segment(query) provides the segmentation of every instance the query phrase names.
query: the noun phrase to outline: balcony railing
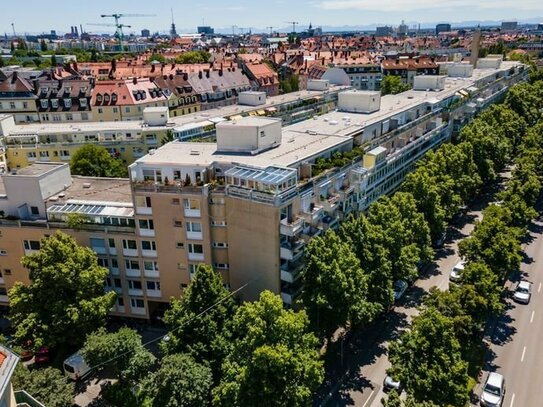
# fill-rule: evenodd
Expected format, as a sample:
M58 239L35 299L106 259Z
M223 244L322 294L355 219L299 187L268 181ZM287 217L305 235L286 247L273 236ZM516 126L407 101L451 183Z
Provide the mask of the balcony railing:
M321 197L321 204L323 207L325 212L329 214L331 214L336 210L338 206L338 202L340 198L339 194L331 194L331 195L323 199Z
M45 407L45 405L41 403L33 397L23 390L19 390L14 392L15 400L17 404L17 407Z
M312 224L316 224L321 218L323 216L324 210L323 206L319 205L314 205L312 209L308 209L307 211L302 211L301 215L305 220L307 223Z
M295 236L299 234L302 230L304 225L304 218L299 217L289 223L288 217L280 221L280 234L287 236Z

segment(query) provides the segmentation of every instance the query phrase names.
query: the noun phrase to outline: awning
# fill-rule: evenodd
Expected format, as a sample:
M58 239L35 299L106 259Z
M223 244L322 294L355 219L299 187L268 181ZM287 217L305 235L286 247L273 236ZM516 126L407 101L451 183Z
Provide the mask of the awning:
M251 111L250 113L249 111L249 116L255 116L259 114L255 111Z
M231 120L239 120L243 118L243 116L239 115L235 115L228 118Z
M469 93L465 90L463 89L458 92L463 96L466 97L470 96L469 95Z
M270 107L265 110L272 113L274 112L277 112L277 108L273 107Z
M267 113L263 110L258 110L257 113L258 115L262 116L266 114Z

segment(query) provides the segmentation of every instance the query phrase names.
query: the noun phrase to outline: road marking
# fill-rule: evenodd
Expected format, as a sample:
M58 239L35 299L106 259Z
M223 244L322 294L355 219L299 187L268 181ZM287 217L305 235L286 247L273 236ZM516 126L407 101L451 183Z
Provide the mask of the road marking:
M540 281L538 288L538 293L540 293L542 287L542 283Z
M510 405L510 407L513 407L515 399L515 393L513 393Z
M533 310L531 316L530 323L533 323L534 316L535 312L535 310Z
M362 407L366 407L368 403L372 398L373 394L374 394L375 390L371 390L373 391L371 392L369 397L363 405Z
M523 362L525 356L526 350L526 346L524 346L521 358L521 362Z

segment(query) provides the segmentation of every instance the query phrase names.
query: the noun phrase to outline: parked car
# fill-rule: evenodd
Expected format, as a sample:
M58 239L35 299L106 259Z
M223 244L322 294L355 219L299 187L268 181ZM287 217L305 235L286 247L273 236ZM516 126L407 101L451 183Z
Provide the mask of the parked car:
M408 286L407 282L403 280L397 280L394 284L393 286L394 300L397 301L402 298Z
M483 388L480 401L481 405L487 407L501 407L503 402L504 396L506 391L505 384L505 378L500 374L495 372L491 372L488 376Z
M465 265L466 264L464 261L460 261L455 265L451 271L449 276L449 280L453 282L457 282L461 280L463 271L464 271Z
M72 355L65 360L63 364L64 372L66 376L75 381L76 381L84 377L91 372L91 369L86 362L80 352L81 351Z
M48 347L44 346L43 346L35 352L34 357L34 363L40 364L44 363L48 363L50 360L50 352Z
M447 237L447 233L444 231L439 237L434 240L433 245L434 248L438 249L443 247L445 243Z
M399 381L395 380L389 375L387 375L384 380L383 385L383 390L385 391L392 390L396 390L399 394L401 391L401 384Z
M517 302L520 303L527 304L530 302L531 296L531 288L532 284L526 281L522 281L518 283L516 290L513 295L513 299Z

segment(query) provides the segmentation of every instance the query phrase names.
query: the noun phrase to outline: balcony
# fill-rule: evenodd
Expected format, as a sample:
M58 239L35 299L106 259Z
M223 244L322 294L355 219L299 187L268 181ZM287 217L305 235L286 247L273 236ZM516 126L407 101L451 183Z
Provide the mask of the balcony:
M188 241L189 240L203 240L203 234L201 231L197 232L193 231L187 231L186 233Z
M331 229L336 230L339 226L339 224L337 216L326 216L322 219L323 229L325 231Z
M303 254L303 248L305 245L305 240L300 239L292 243L286 242L281 244L280 253L280 258L284 260L295 261L301 258Z
M321 197L321 202L320 202L323 207L324 211L329 214L332 214L338 207L339 198L340 198L339 194L332 194L327 197Z
M184 216L186 217L190 217L197 218L201 217L201 210L199 209L190 209L184 208Z
M110 267L109 270L110 270L110 274L115 276L119 276L120 274L120 269L117 267Z
M301 215L305 221L306 223L313 224L317 224L322 217L324 213L324 209L323 206L319 205L311 205L307 210L302 212Z
M288 283L292 283L296 281L300 276L304 266L304 264L301 260L297 262L291 262L282 266L280 276L281 280Z
M159 290L151 290L147 289L147 296L150 297L162 297L161 291Z
M188 259L191 261L204 261L204 254L202 253L193 253L189 252L188 255Z
M342 201L348 200L353 194L355 189L354 186L344 186L346 187L341 187L341 188L339 192L339 200Z
M117 251L115 247L109 247L109 254L115 256L116 256L117 252Z
M141 215L152 215L152 207L136 207L136 214Z
M125 271L125 275L128 277L140 277L141 275L141 270L139 269L126 269Z
M23 390L19 390L14 392L15 399L16 405L18 407L45 407L45 405L36 400L36 399Z
M155 230L153 229L139 229L139 235L143 237L155 237Z
M143 290L141 289L130 289L129 288L128 293L130 296L135 296L142 297L143 295ZM145 309L143 308L142 308L143 310Z
M157 270L149 270L145 269L144 272L144 276L150 278L159 278L160 276L159 271Z
M280 234L292 237L298 235L302 231L304 224L304 219L300 217L289 223L288 217L280 221Z
M281 289L281 296L282 300L285 304L292 305L300 295L302 291L302 287L304 287L300 284L292 284L283 283L283 287Z
M142 256L145 257L151 257L156 258L157 256L157 251L155 250L143 250L142 248Z
M138 255L138 250L136 249L129 249L123 248L123 256L128 257L137 257Z
M131 307L131 313L135 315L146 315L146 311L145 308L135 307Z
M312 238L322 235L323 231L322 227L318 227L313 225L306 227L302 232L301 237L306 243Z
M7 295L0 295L0 303L7 303L9 302L8 297Z

